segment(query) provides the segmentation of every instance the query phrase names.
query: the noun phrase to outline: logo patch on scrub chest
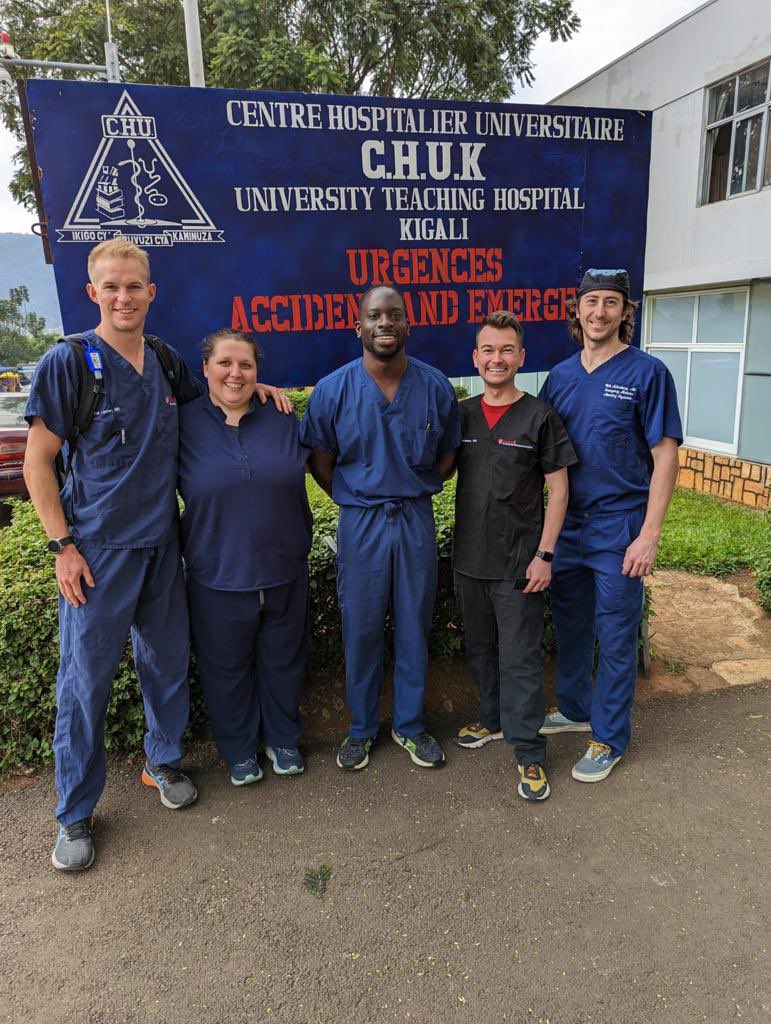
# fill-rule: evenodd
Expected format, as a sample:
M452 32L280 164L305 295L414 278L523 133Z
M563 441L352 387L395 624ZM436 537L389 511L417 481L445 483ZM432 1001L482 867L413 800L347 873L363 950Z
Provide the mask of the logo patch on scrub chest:
M499 437L497 443L500 445L510 447L514 447L527 450L534 450L535 445L528 444L514 440L503 439Z
M177 402L176 398L172 395L167 395L169 396L165 396L165 401L168 405L177 407Z

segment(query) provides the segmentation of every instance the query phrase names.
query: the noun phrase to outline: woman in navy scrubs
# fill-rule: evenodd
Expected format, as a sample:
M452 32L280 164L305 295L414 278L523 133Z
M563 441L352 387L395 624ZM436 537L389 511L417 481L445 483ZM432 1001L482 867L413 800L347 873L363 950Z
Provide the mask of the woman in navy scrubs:
M254 390L262 353L247 333L222 328L203 341L203 368L210 392L180 408L179 490L185 502L182 537L194 650L216 747L228 766L234 786L259 781L263 774L256 755L261 741L277 775L299 774L305 767L298 745L301 731L298 708L305 667L308 599L308 554L311 543L312 519L305 489L306 450L299 444L297 419L254 401Z

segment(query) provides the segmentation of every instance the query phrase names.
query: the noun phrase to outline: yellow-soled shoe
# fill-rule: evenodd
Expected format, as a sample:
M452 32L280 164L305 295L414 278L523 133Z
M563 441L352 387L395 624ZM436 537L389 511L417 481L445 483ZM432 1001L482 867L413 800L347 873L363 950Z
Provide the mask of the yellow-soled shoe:
M541 765L537 763L532 763L526 766L519 765L520 780L518 787L518 793L523 799L536 801L548 799L550 792L550 787L545 773Z
M486 727L482 726L480 722L476 722L460 729L457 735L453 737L454 743L463 748L470 749L479 748L490 742L503 739L503 735L502 731L493 732Z

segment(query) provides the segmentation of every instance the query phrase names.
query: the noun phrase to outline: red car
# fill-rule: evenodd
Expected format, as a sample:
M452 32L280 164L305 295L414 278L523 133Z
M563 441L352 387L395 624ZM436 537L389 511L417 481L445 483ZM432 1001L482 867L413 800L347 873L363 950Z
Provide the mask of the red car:
M28 396L24 393L0 393L0 501L8 497L29 497L23 477L23 464L29 426L24 418L24 410Z

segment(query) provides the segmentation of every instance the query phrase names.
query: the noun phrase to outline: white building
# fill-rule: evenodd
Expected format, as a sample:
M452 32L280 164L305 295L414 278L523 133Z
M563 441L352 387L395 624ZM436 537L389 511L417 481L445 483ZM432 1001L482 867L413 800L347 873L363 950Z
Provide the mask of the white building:
M681 458L681 483L766 509L771 478L771 139L771 0L712 0L551 101L559 105L653 110L652 145L644 286L643 347L666 362L676 382L686 438ZM623 265L623 253L607 253L609 265Z

